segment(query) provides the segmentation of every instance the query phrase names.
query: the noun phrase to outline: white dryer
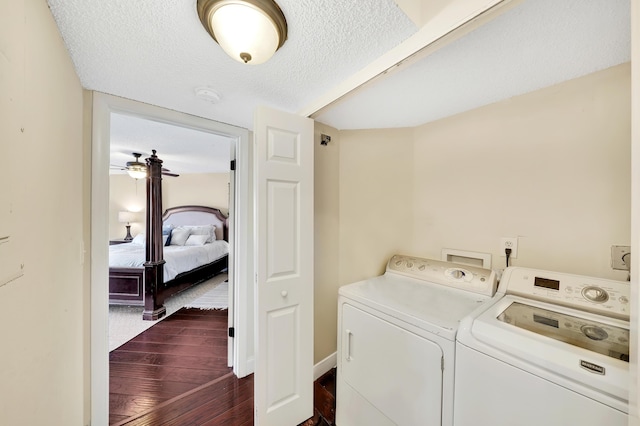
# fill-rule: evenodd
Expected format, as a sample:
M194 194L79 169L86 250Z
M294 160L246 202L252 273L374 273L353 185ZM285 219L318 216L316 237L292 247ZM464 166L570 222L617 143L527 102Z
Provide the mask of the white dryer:
M456 426L490 425L495 426L565 426L569 425L592 426L626 426L628 421L629 346L629 283L525 268L513 267L505 269L499 288L507 294L485 309L463 320L457 337L454 422Z
M383 275L341 287L339 291L338 310L338 345L336 407L336 424L340 426L429 425L452 425L454 372L455 336L461 319L479 309L494 296L496 289L496 276L492 270L446 262L396 255L391 258Z

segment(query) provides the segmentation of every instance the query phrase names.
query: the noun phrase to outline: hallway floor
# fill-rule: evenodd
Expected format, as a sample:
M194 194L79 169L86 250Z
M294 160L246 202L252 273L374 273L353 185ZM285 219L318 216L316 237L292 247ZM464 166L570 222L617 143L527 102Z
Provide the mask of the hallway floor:
M253 375L239 380L227 366L227 310L204 310L183 308L110 353L110 366L109 424L113 426L174 426L253 425ZM301 425L307 426L333 426L335 409L335 368L314 382L314 416Z

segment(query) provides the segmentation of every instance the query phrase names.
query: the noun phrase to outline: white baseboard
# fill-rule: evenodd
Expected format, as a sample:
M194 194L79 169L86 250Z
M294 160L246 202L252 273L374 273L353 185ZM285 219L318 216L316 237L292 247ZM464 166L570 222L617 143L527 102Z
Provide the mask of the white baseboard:
M315 381L330 370L337 365L337 352L334 352L318 363L314 365L313 372L313 380ZM240 372L234 370L234 372L239 378L244 377L250 374L254 373L254 357L248 359L246 363L246 371Z
M337 365L337 352L334 352L318 363L314 365L314 381L318 379Z

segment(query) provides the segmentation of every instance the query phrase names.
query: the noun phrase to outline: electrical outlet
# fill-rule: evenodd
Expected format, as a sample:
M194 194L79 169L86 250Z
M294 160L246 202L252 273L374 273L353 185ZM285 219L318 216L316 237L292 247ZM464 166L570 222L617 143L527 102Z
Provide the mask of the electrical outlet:
M615 245L611 247L611 263L612 269L617 270L630 270L629 264L630 260L630 246L619 246Z
M500 256L505 257L505 249L509 248L511 251L510 258L517 258L518 248L518 237L502 237L500 240Z

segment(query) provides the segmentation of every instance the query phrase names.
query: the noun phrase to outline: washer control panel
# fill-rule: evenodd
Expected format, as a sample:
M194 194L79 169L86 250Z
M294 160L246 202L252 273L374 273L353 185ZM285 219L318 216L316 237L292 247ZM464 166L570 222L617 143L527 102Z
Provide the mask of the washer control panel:
M444 261L413 257L402 255L395 255L388 261L386 272L398 274L429 282L469 291L490 296L494 296L497 286L497 279L494 271L487 269Z
M507 293L549 302L628 320L630 311L630 283L626 281L619 281L533 269L517 267L510 267L505 270L502 279L502 289Z

